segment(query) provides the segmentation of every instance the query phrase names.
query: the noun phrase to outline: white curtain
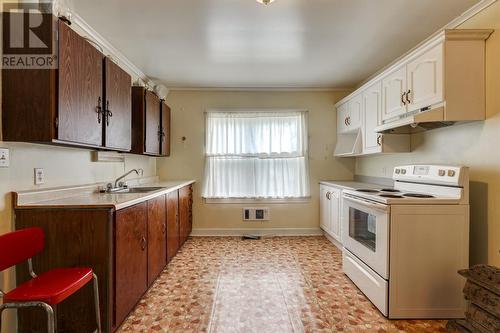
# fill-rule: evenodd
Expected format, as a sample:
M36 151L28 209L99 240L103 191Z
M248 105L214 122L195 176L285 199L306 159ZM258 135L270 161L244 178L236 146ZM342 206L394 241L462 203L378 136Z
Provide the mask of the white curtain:
M207 198L296 198L310 196L308 167L307 142L307 113L295 111L255 112L243 111L241 112L208 112L206 118L206 154L205 177L203 196Z

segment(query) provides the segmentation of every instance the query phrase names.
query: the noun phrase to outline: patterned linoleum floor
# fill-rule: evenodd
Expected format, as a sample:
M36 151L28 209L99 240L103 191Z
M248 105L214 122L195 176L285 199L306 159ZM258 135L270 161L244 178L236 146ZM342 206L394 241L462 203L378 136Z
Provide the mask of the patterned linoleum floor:
M253 241L231 238L206 237L200 238L190 238L151 288L119 330L121 332L211 332L215 333L236 332L246 333L327 332L445 332L446 321L390 321L384 318L342 272L341 252L324 237L279 237Z

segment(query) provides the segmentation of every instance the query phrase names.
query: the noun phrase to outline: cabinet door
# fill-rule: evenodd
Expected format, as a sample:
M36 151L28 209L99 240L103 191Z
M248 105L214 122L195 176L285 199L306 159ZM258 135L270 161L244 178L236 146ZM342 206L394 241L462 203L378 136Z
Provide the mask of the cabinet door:
M343 104L337 108L337 129L338 133L343 133L347 131L347 126L348 128L347 121L348 114L349 112L348 103Z
M375 130L379 123L379 118L381 113L382 103L382 92L381 83L380 81L366 90L363 95L364 110L363 125L363 154L376 153L381 151L381 134L376 133Z
M146 110L145 115L145 151L147 154L158 155L160 154L160 122L161 118L160 101L158 97L152 92L146 90L145 97L145 106Z
M349 102L349 110L347 120L347 127L348 131L359 129L361 125L361 118L363 110L363 105L362 94L358 94L358 95L352 98Z
M329 211L330 221L330 233L337 241L341 242L341 190L334 188L330 188L331 192L330 196L329 205L330 213Z
M58 140L78 143L95 146L102 146L103 142L102 136L103 130L102 100L103 78L103 55L82 37L75 32L64 22L59 21L59 68L58 131Z
M329 188L323 185L320 185L320 225L322 229L326 232L330 232L329 231L330 211L329 206L330 205L329 200L330 193Z
M178 191L173 191L175 192L168 193L166 197L167 205L167 261L170 262L177 252L179 247L179 210L178 206L179 204L179 200Z
M403 98L403 95L406 91L406 66L404 66L390 74L382 80L382 122L389 119L406 113L406 102Z
M149 287L162 271L167 262L166 257L166 205L165 196L160 196L147 202L148 208L148 217L147 221L148 229L148 285Z
M171 110L169 106L163 101L162 100L161 107L161 122L162 126L161 141L161 155L164 156L170 156L170 126Z
M116 322L121 323L132 309L147 289L147 228L147 202L116 211L115 242L116 249L115 266L115 308Z
M131 120L132 116L131 95L131 76L107 57L104 61L105 73L105 89L104 87L106 117L105 124L105 147L125 151L131 151L131 131L132 125Z
M189 236L191 228L190 209L191 191L190 186L186 186L179 190L179 226L180 242L179 246L182 246Z
M443 102L444 98L443 93L443 44L439 44L416 59L407 65L408 84L409 98L411 102L408 106L408 111L417 110L438 103Z

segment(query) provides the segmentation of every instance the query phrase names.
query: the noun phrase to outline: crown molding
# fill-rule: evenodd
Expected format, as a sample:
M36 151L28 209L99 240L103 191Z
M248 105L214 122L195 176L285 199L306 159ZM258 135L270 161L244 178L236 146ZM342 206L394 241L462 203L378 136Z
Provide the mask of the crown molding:
M103 48L105 55L110 56L116 62L127 69L128 69L128 72L139 78L152 88L156 85L144 72L135 65L122 53L116 48L100 34L89 25L81 16L74 12L72 12L71 22L83 32L86 36L88 38Z

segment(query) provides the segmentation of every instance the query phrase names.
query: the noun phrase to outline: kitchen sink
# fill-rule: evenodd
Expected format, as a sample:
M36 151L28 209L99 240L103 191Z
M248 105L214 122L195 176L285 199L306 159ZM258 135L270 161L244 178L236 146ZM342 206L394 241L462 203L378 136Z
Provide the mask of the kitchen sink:
M165 187L134 187L130 188L126 188L118 190L111 192L112 193L123 194L127 194L127 193L131 194L138 193L146 193L155 191L163 189Z

